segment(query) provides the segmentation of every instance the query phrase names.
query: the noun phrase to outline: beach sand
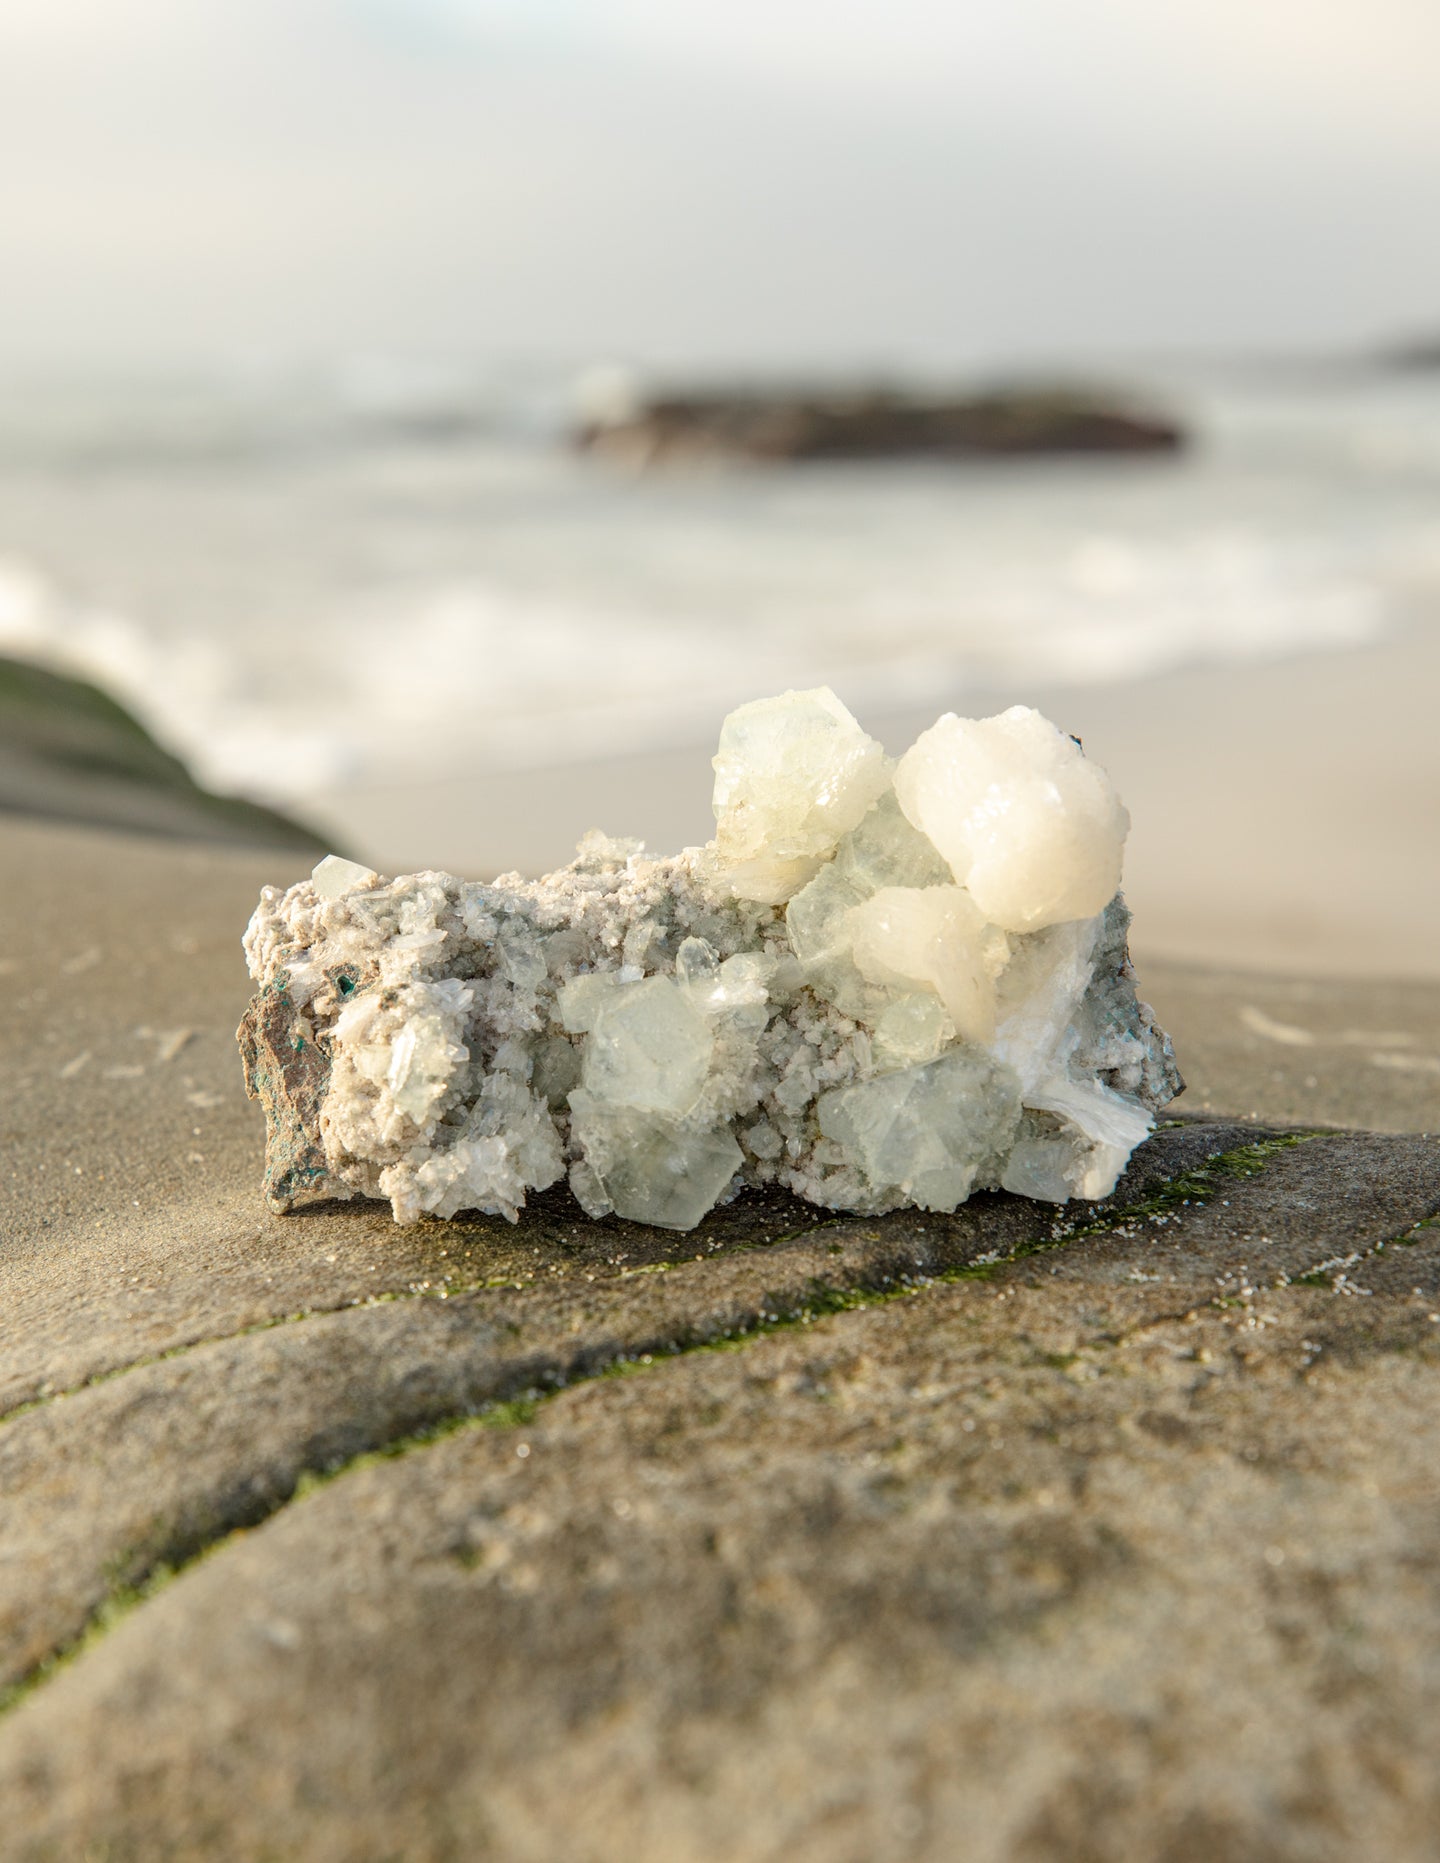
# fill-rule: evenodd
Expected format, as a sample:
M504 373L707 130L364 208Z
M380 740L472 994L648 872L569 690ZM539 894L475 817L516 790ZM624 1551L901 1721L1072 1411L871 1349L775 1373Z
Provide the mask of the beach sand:
M1440 630L1419 628L1362 650L1258 664L1249 670L1190 669L1134 684L1050 690L1043 685L946 697L922 712L874 716L861 692L840 695L892 751L905 747L945 704L978 716L1017 702L1035 705L1077 736L1112 775L1133 814L1125 886L1136 915L1135 954L1283 974L1357 978L1440 977L1440 733L1434 724L1440 692ZM640 835L659 852L709 838L710 743L671 752L589 761L529 772L482 773L452 784L368 789L362 785L311 799L309 817L390 873L432 866L483 877L505 870L540 871L565 862L585 828Z

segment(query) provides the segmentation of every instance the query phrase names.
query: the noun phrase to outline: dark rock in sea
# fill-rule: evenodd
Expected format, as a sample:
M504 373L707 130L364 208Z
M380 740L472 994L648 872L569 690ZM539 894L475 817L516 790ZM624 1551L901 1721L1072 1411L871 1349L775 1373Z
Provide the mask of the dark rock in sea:
M214 794L197 783L180 760L160 746L135 716L93 683L46 668L0 655L0 811L210 842L328 851L328 844L307 828L271 808L240 798Z
M1382 351L1381 360L1387 367L1420 372L1440 372L1440 332L1395 344Z
M1187 442L1183 428L1165 416L1104 396L1066 389L998 391L964 399L918 398L879 389L837 394L726 392L654 397L621 417L588 422L577 433L578 446L637 465L734 458L770 462L990 457L1068 454L1174 453Z

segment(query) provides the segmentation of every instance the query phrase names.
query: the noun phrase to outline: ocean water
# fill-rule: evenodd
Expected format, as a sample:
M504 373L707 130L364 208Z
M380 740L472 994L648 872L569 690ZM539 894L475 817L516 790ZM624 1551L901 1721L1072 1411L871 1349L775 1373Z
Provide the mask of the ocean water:
M636 477L566 448L573 376L350 365L329 370L214 373L167 381L0 382L0 649L44 656L102 678L210 783L293 804L341 790L708 740L731 704L790 686L830 683L859 714L919 705L959 709L988 686L1138 680L1163 669L1356 649L1398 627L1434 625L1440 598L1440 378L1375 372L1137 371L1133 378L1193 427L1197 444L1179 459L713 470Z

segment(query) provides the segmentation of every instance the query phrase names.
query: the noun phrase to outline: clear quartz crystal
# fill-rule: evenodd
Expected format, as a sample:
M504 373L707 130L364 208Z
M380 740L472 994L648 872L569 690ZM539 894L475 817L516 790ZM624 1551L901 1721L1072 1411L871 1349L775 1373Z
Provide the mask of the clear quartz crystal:
M248 1072L270 1115L269 1191L277 1208L323 1196L385 1196L399 1221L477 1210L514 1219L529 1195L565 1178L587 1213L688 1230L741 1187L778 1185L826 1207L878 1212L908 1204L943 1212L984 1186L1051 1201L1105 1196L1179 1083L1167 1041L1135 994L1117 885L1128 818L1103 773L1050 722L1021 707L986 721L943 717L894 766L831 692L825 688L747 704L725 721L715 765L716 840L670 859L649 859L638 842L587 834L572 866L539 880L484 884L428 872L390 881L333 855L288 893L266 888L245 940L259 992L243 1030Z

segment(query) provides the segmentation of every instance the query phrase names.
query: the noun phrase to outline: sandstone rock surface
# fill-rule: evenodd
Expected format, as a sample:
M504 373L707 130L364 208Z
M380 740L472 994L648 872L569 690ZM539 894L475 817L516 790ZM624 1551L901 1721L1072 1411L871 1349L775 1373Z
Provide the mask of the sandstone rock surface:
M1440 1391L1440 1149L1431 1074L1374 1067L1346 1035L1396 1020L1384 991L1293 986L1147 966L1158 1007L1185 1047L1201 1112L1158 1131L1099 1210L987 1193L950 1214L842 1215L772 1193L737 1199L689 1234L581 1216L552 1189L520 1216L395 1227L383 1207L324 1203L287 1219L255 1209L257 1130L235 1074L229 1036L244 999L232 928L276 862L4 823L0 1063L26 1090L5 1103L8 1173L0 1184L0 1688L0 1857L671 1858L1283 1859L1430 1858L1440 1810L1440 1491L1429 1425ZM1440 1057L1440 991L1407 991L1409 1057ZM1414 1132L1311 1131L1326 1118Z

